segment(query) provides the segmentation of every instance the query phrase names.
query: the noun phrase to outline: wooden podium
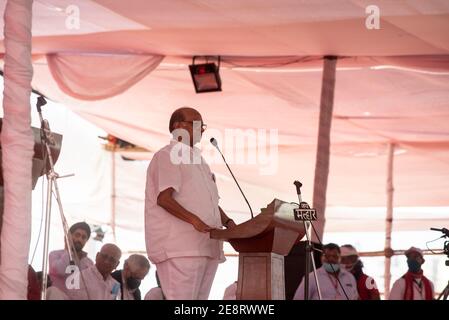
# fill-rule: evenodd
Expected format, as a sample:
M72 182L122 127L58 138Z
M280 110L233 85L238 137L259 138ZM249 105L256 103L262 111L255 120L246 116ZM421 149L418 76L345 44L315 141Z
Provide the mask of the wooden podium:
M239 254L239 266L237 292L237 300L285 300L284 256L288 255L294 244L305 236L305 232L303 223L294 219L293 209L298 206L275 199L267 207L262 209L260 214L250 220L229 229L211 231L210 238L228 241Z

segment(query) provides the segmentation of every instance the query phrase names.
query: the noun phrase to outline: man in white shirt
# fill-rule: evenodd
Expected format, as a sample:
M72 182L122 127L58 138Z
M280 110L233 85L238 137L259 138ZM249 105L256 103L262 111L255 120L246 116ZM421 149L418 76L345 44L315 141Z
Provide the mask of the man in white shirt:
M96 264L80 272L77 279L75 274L71 276L75 276L74 288L69 288L68 295L71 300L115 300L120 299L120 286L119 282L112 278L111 273L118 266L121 255L121 251L115 244L105 244L97 254L96 257Z
M390 293L389 300L432 300L434 297L434 286L432 282L423 275L422 265L425 261L422 250L415 247L410 247L405 253L407 258L408 272L400 278L394 283Z
M223 246L222 241L210 239L209 231L224 226L231 227L236 225L232 222L218 205L219 198L214 176L203 158L199 149L193 146L200 141L205 128L201 115L197 110L185 107L177 110L172 114L169 124L169 129L173 137L171 143L160 150L154 155L148 168L145 196L145 224L147 253L152 263L156 264L163 291L167 299L203 300L208 298L214 277L219 263L224 261Z
M119 282L121 287L121 300L141 300L141 293L139 289L141 282L146 276L150 269L150 264L148 260L145 256L137 254L132 254L125 260L123 270L117 270L111 274L113 278Z
M357 300L358 298L357 286L354 276L350 273L340 268L340 247L332 242L323 247L323 254L321 258L323 263L322 267L316 270L319 286L323 300ZM319 300L319 295L313 271L309 275L309 300ZM294 300L304 300L304 277L296 291L294 298Z
M74 246L74 250L72 249L72 255L75 259L73 263L77 264L79 271L83 270L93 265L93 261L87 257L87 253L82 250L90 237L91 231L89 225L84 222L78 222L71 226L69 230L68 236L71 237ZM67 277L71 274L71 270L67 268L70 264L70 260L68 250L66 244L65 249L50 252L49 257L49 274L52 280L52 285L62 291L63 293L67 294L67 287L66 283Z

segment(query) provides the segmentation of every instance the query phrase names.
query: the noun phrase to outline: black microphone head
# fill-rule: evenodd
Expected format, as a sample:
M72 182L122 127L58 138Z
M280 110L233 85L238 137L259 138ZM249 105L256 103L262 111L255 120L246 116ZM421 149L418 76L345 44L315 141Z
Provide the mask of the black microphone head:
M216 139L213 137L210 139L210 141L213 146L218 147L218 143Z
M39 96L37 99L39 105L42 106L46 104L47 102L43 96Z

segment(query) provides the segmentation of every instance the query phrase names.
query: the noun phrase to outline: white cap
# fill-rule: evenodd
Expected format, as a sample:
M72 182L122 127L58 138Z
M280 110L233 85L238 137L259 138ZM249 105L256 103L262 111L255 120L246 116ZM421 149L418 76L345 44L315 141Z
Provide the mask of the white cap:
M416 252L420 254L422 258L423 256L423 251L421 249L411 246L413 247L411 247L407 250L406 250L404 254L407 256L412 252Z
M357 250L353 247L349 245L344 245L340 247L340 252L341 252L340 256L342 257L353 256L358 256L358 254Z

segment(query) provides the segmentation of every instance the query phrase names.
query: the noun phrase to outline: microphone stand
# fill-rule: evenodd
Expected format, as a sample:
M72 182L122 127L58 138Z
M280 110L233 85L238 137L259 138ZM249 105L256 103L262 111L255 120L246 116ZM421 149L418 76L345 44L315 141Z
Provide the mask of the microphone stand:
M58 187L57 180L60 176L54 171L54 162L49 144L54 144L55 142L49 127L48 121L43 119L41 107L47 103L44 96L38 97L36 105L41 125L41 139L45 147L44 153L46 153L44 159L48 159L48 164L50 168L47 173L47 191L46 214L46 218L44 234L44 248L43 255L42 278L41 299L46 300L47 277L48 273L48 263L49 239L50 225L53 187L55 190L55 194L62 220L64 231L65 240L68 250L70 264L74 264L74 259L73 252L75 252L72 238L68 236L68 226L64 215ZM45 171L47 167L47 162L45 160L44 167ZM64 176L64 177L73 176L73 174Z
M322 297L317 275L315 262L313 254L313 245L311 241L311 235L309 234L312 221L303 220L304 227L305 231L306 240L305 253L305 265L304 288L304 300L309 300L309 280L310 266L310 262L312 262L312 268L316 284L319 297L319 300L322 300ZM296 187L298 198L300 208L302 202L303 204L300 187L302 187L302 183L296 180L294 184Z
M254 218L253 212L251 207L248 201L239 184L232 171L227 163L227 162L224 156L218 146L217 140L215 138L211 138L210 141L213 146L218 150L224 161L224 162L232 176L239 189L245 200L250 210L251 216L251 218Z

